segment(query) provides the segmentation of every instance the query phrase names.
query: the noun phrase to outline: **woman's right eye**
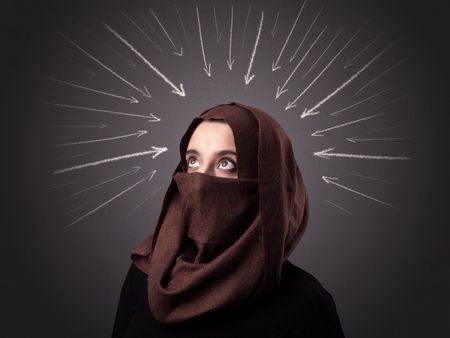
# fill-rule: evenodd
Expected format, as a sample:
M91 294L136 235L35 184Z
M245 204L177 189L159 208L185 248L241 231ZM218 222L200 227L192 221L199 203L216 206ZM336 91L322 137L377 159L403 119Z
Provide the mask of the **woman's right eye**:
M187 162L188 166L192 167L193 161L195 164L196 159L193 157L192 157L188 159ZM194 167L196 167L195 165Z

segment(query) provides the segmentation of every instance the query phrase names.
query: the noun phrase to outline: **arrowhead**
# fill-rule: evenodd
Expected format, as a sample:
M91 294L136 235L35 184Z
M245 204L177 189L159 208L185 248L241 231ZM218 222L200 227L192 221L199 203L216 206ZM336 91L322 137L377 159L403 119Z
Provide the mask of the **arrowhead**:
M157 122L161 121L161 119L157 117L151 113L150 112L150 116L148 116L154 119L152 120L147 121L149 122Z
M328 155L330 151L334 150L334 148L329 148L318 152L314 152L314 155L325 159L329 159L329 156L326 155Z
M183 56L183 47L180 47L180 52L177 51L173 52L175 55L179 56Z
M285 110L288 110L292 108L296 107L296 104L289 102L288 101L287 107L286 105Z
M137 173L140 169L142 167L139 166L135 166L137 167L133 167L134 171L133 169L133 173Z
M178 95L182 97L185 97L186 95L184 90L183 85L181 82L179 86L180 88L181 89L175 88L177 89L172 90L173 93Z
M211 62L207 67L203 67L203 69L206 73L208 76L209 77L211 77Z
M168 150L168 148L166 147L156 147L152 146L153 150L155 150L155 154L152 157L153 159L160 155L162 153Z
M331 181L332 184L334 180L338 180L338 178L334 177L332 177L322 176L322 178L328 185Z
M272 37L274 37L277 32L277 30L271 32Z
M133 96L131 96L129 100L131 104L132 103L139 103L139 101Z
M245 84L248 85L252 80L255 76L256 75L253 75L249 77L248 74L245 74L244 76Z
M277 99L284 93L288 91L287 89L280 89L279 85L277 88L276 99Z
M151 98L151 96L146 86L144 86L144 89L142 95L145 97Z
M323 133L322 135L320 130L318 130L314 132L310 135L313 136L323 136Z
M281 68L281 66L278 66L274 61L272 64L272 71L274 71Z
M304 112L302 113L301 118L303 118L309 116L316 115L320 113L320 111L310 111L305 108Z
M232 67L235 61L234 58L232 61L228 60L227 61L228 68L229 68L231 72L232 68Z
M350 138L346 138L347 141L354 143L358 142L357 141L358 136L357 136Z
M138 135L137 138L138 136L138 138L147 133L147 131L145 130L139 130L137 131Z

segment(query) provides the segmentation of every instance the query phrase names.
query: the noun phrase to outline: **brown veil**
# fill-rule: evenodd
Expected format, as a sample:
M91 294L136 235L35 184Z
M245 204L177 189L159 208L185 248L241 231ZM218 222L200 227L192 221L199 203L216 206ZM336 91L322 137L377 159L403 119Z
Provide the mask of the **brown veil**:
M149 306L156 320L165 324L179 323L218 310L230 310L246 305L272 291L280 282L282 264L291 254L305 231L309 215L308 197L301 173L295 159L291 142L279 123L268 114L256 108L233 102L229 104L219 105L205 111L198 117L194 118L180 142L180 161L175 170L164 198L160 215L153 234L148 236L131 254L132 262L147 275L147 286ZM191 136L198 124L205 119L217 119L227 121L233 132L237 153L238 179L211 176L201 173L186 173L184 154Z

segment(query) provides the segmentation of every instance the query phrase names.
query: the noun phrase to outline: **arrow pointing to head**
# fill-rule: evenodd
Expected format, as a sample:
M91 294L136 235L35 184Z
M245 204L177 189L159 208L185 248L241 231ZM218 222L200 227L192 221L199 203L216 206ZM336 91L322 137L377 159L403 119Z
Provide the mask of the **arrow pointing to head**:
M254 59L259 41L263 24L264 16L264 11L261 11L261 15L260 20L258 31L253 50L249 65L247 72L244 77L245 83L247 85L251 82L255 75L250 75L251 70L253 65Z
M332 153L330 152L336 148L329 148L318 152L314 152L314 155L325 159L329 159L329 157L355 158L362 159L366 159L387 160L408 160L412 157L396 156L374 155L355 154L339 153Z
M116 140L118 139L130 137L137 136L138 138L147 133L147 131L145 130L139 130L135 133L133 133L114 137L99 139L90 140L84 141L74 142L58 144L52 145L55 146L61 146L76 145L92 143L107 141Z
M196 6L196 10L198 26L200 40L201 44L201 48L204 64L203 70L205 71L209 78L211 75L211 63L208 64L206 60L206 56L205 54L203 41L201 25L199 13L198 6Z

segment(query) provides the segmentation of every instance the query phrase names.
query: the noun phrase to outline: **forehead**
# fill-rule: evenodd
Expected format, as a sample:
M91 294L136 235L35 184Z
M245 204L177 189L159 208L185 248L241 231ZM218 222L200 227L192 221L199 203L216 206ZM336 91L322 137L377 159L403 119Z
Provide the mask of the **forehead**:
M213 148L215 149L225 147L235 149L235 143L232 129L226 122L222 121L211 121L205 120L200 123L196 128L193 133L189 141L188 148L204 149Z

